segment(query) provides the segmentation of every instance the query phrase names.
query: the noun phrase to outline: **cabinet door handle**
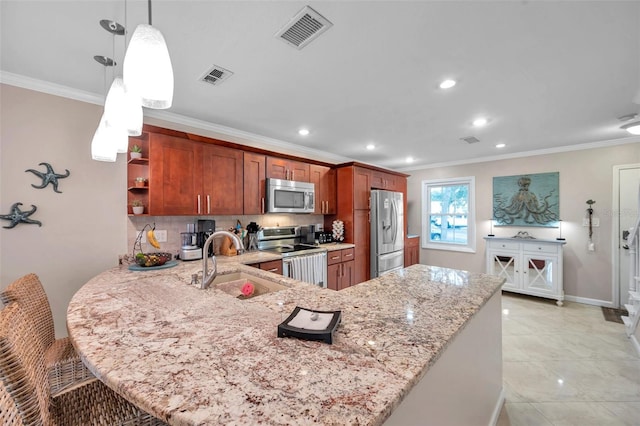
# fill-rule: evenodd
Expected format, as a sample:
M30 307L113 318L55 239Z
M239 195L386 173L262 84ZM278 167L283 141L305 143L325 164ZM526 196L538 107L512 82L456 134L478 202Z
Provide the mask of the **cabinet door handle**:
M264 214L265 212L265 198L263 197L261 197L261 213Z
M207 198L207 214L211 214L210 201L210 196L208 193Z
M340 276L343 277L344 277L344 264L339 265L341 266L341 271Z
M295 180L294 178L294 174L295 172L293 169L291 172L291 180Z
M197 214L201 214L201 197L199 193L197 196Z

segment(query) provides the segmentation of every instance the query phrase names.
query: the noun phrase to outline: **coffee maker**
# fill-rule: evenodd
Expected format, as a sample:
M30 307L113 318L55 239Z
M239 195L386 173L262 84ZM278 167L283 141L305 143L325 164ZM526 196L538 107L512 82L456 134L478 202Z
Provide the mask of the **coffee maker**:
M202 259L202 249L198 245L198 235L195 231L195 224L187 224L187 232L181 232L181 242L180 259L184 261Z
M197 220L197 243L198 247L202 250L206 241L215 231L215 220ZM209 251L208 256L213 256L214 244L209 245Z

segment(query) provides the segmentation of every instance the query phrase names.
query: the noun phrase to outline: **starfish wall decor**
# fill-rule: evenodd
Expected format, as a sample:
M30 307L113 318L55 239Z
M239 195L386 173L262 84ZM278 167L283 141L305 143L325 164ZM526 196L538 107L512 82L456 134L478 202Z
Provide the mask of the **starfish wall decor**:
M39 163L39 165L44 165L48 171L42 172L32 169L28 169L24 172L31 172L38 176L42 179L42 184L38 186L33 184L31 186L39 189L44 188L51 183L55 192L60 193L63 191L58 191L58 180L70 176L70 171L65 168L66 174L61 174L55 173L52 167L49 163Z
M27 218L32 215L37 209L36 205L31 205L32 209L28 211L21 211L20 206L24 204L17 202L12 205L10 214L4 215L0 215L0 219L7 220L11 220L11 225L2 227L5 228L10 229L21 223L30 224L37 224L38 226L42 226L41 222L37 220Z

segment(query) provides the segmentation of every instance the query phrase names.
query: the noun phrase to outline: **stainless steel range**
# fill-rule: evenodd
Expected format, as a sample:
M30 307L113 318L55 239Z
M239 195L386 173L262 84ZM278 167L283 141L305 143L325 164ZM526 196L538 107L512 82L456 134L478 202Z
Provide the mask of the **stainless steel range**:
M314 245L315 230L313 226L286 226L284 227L276 227L264 228L258 231L258 250L268 251L280 254L283 258L283 275L295 279L327 288L327 249Z

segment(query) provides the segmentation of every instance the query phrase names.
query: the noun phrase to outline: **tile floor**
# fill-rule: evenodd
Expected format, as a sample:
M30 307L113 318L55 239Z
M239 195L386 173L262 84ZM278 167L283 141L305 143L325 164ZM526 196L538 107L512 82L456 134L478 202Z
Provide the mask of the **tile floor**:
M562 307L557 307L555 301L503 293L502 303L503 313L503 376L506 401L497 424L499 426L544 426L553 425L600 426L621 425L640 426L640 361L631 342L626 336L623 324L605 321L600 307L568 302Z

